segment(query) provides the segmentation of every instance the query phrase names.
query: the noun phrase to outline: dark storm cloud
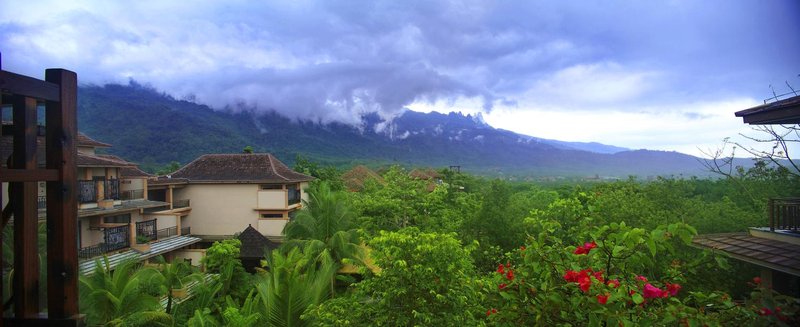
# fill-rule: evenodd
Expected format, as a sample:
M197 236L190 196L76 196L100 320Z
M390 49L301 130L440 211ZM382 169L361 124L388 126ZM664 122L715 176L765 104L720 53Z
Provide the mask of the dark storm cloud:
M717 99L754 91L796 75L799 70L797 58L800 42L794 34L800 29L800 5L790 0L766 3L714 1L629 2L499 1L285 1L265 2L237 1L208 4L149 1L115 4L99 1L70 2L56 1L48 3L24 2L0 4L0 45L4 68L38 76L45 67L65 67L77 71L82 81L95 83L127 81L130 77L180 97L193 93L198 100L218 108L242 106L262 110L273 110L301 119L357 123L360 113L377 111L388 118L413 102L450 102L466 98L479 101L487 111L499 103L516 103L517 107L542 106L562 110L614 109L636 111L643 105L682 103Z

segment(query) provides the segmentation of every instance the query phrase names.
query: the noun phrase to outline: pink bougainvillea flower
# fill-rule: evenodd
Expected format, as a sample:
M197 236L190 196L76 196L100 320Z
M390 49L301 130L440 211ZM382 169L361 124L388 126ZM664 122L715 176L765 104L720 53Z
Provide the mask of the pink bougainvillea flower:
M681 285L677 284L666 283L666 287L669 292L670 295L675 297L680 290L682 288Z
M662 290L656 287L649 283L646 283L643 289L643 296L646 298L657 298L662 297Z
M603 295L598 294L597 297L597 299L598 303L602 304L606 304L608 300L609 296L609 294L607 293Z
M637 280L645 282L645 283L649 281L648 280L646 277L640 275L636 277Z
M503 264L499 264L498 268L497 269L497 273L502 274L506 273L505 272L505 268Z
M613 279L608 281L608 285L613 288L618 288L620 286L620 282L616 279Z
M577 247L573 253L577 255L581 255L589 253L588 252L588 250L581 246L582 247Z
M499 289L501 290L505 288L506 288L507 284L503 283L500 283L498 286Z
M509 269L506 274L506 278L511 281L513 281L514 277L514 275L513 270L511 270Z

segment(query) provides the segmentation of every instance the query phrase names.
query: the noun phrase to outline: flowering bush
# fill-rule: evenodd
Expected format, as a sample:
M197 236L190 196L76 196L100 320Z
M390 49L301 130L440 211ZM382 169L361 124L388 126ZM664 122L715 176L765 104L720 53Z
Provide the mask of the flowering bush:
M714 292L705 293L685 290L684 283L693 277L690 268L704 263L673 260L677 244L688 244L696 233L689 225L678 223L659 227L649 232L639 228L631 228L623 223L587 228L581 233L578 227L560 235L574 235L585 239L575 246L576 240L562 240L551 232L561 228L559 222L553 220L533 219L528 221L533 233L526 245L508 257L487 280L486 322L490 325L557 325L561 324L622 326L635 325L746 325L790 322L797 309L786 300L781 305L760 301L744 306L735 304L726 294ZM710 259L698 254L701 259Z

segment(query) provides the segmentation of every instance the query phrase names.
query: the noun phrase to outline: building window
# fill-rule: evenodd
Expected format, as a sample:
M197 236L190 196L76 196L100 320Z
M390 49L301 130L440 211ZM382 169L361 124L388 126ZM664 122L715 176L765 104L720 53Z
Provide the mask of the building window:
M283 214L279 213L263 213L259 216L263 219L282 219L284 218Z
M260 187L261 190L279 190L283 189L282 185L278 184L264 184L260 185Z
M109 216L103 217L103 223L109 224L126 223L130 223L131 218L130 214L123 214L119 215Z

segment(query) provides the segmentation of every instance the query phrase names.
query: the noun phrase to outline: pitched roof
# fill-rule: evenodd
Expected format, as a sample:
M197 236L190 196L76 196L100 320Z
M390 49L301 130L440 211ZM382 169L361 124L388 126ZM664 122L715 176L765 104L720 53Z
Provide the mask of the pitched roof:
M77 139L78 143L77 144L78 146L91 147L111 147L111 145L106 143L101 142L93 139L89 137L85 134L81 132L78 132Z
M293 171L271 154L207 154L198 158L171 174L172 178L187 178L189 182L210 183L280 183L310 181L313 177Z
M116 156L110 155L93 155L81 153L79 152L77 155L77 163L78 167L135 167L136 164L126 161Z
M695 236L692 242L694 246L722 251L734 258L797 276L800 276L800 245L771 239L756 237L747 233L731 233L727 234L714 234Z
M761 105L734 113L736 117L742 117L744 123L753 124L795 124L800 123L800 96L794 96L792 97Z
M120 169L119 173L121 178L144 178L153 177L153 175L143 171L136 166L128 166L130 167L125 167Z
M265 250L270 251L280 246L276 243L272 242L250 225L245 230L241 232L237 238L241 241L240 257L251 258L257 258L264 257Z

